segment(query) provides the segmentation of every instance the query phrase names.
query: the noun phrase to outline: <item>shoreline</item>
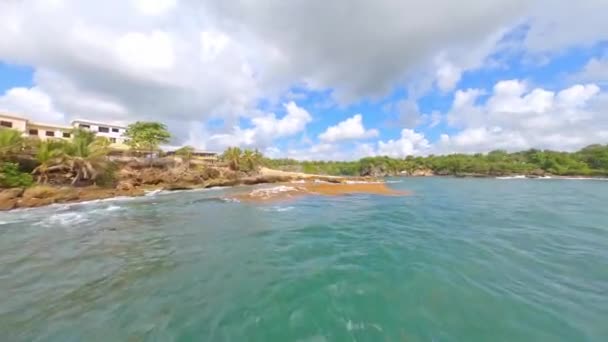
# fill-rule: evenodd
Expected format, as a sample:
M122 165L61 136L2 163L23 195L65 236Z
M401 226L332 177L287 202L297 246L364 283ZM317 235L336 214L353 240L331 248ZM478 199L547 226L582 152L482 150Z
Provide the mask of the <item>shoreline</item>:
M353 183L368 182L382 182L375 178L367 177L346 177L277 172L269 173L261 171L259 175L233 179L221 178L215 178L199 183L191 183L183 181L164 183L153 185L143 185L135 187L121 187L120 183L116 188L108 188L93 186L80 187L66 186L38 185L27 188L10 188L0 190L0 212L23 209L43 207L55 204L63 204L78 203L122 197L142 197L156 191L192 191L196 190L242 186L251 186L261 184L272 184L302 182L311 184L316 183L341 184L345 185Z
M154 192L192 191L204 189L225 188L263 184L282 184L290 186L294 185L306 189L311 194L331 195L355 193L390 194L386 187L387 182L381 178L387 177L404 178L425 178L429 177L452 178L480 178L502 180L536 179L543 180L587 180L608 181L607 177L569 176L542 176L524 175L502 176L478 175L426 175L422 176L400 175L381 177L357 176L334 176L281 171L263 168L258 175L233 179L223 178L215 178L199 183L191 183L183 181L170 182L153 185L142 185L135 187L121 188L120 184L114 188L108 188L93 186L80 187L66 186L38 185L28 188L10 188L0 190L0 212L23 209L44 207L56 204L74 204L122 197L129 198L142 197ZM344 185L341 189L324 188L318 186L324 183L328 185ZM362 184L377 185L378 188L361 186ZM241 198L247 201L246 194L240 194ZM304 194L295 192L298 197ZM323 189L323 192L314 190Z

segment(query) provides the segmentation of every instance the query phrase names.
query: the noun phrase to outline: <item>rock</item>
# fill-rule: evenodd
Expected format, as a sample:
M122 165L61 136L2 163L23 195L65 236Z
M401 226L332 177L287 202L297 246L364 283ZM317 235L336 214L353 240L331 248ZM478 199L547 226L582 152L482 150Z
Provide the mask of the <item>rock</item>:
M135 189L135 184L134 186L133 181L128 180L124 180L122 181L121 181L117 184L116 189L120 191L131 191Z
M206 182L204 186L206 188L218 187L227 186L234 186L240 184L240 181L237 179L231 179L220 178L216 179L213 179Z
M26 189L22 196L23 199L31 199L29 198L44 199L51 198L57 195L59 188L43 185L37 185L39 186L34 186L30 188Z
M191 190L194 188L192 187L184 184L178 183L171 183L173 184L169 184L164 187L163 186L163 190L171 191L184 190Z
M11 188L0 191L0 210L10 210L16 208L18 201L19 197L23 194L24 190L23 188Z
M55 203L60 203L78 200L79 198L79 193L76 188L70 187L61 187L63 188L59 188L56 194L53 198Z
M432 170L428 169L420 169L413 171L411 174L411 176L416 177L424 177L433 176L434 174Z
M26 190L25 191L17 203L18 207L36 207L43 206L55 203L61 203L79 200L79 193L75 188L69 187L58 188L44 185L42 186L35 186Z

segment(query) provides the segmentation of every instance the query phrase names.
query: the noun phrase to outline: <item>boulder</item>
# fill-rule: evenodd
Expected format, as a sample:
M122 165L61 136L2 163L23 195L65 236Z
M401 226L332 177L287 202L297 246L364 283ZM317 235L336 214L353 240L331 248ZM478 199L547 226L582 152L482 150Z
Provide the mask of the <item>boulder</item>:
M135 189L135 186L131 180L124 180L122 181L121 181L117 184L116 189L120 191L131 191Z
M19 197L23 194L24 190L23 188L11 188L9 189L5 189L0 192L0 210L9 210L13 209L17 207Z
M434 174L432 170L428 169L417 169L419 170L414 170L411 174L411 176L418 177L424 177L433 176Z

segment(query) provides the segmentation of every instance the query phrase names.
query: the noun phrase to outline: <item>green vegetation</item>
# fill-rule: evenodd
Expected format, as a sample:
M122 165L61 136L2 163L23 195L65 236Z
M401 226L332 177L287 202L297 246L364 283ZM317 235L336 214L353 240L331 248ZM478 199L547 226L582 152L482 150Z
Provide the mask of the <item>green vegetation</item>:
M128 126L124 136L129 139L127 144L133 149L149 151L151 153L157 150L159 145L164 143L168 143L171 137L171 136L167 129L166 125L156 122L142 122L138 121Z
M96 137L95 133L85 130L77 129L72 132L73 138L70 142L58 139L51 139L43 141L36 139L23 139L18 131L3 128L0 132L0 160L3 164L0 173L0 187L27 186L32 183L32 175L36 176L37 184L48 184L51 174L55 174L55 181L61 183L67 180L73 185L80 182L97 184L100 179L106 182L114 177L112 164L107 157L110 143L108 139L101 137ZM28 168L28 164L34 164ZM31 175L23 171L31 172Z
M15 130L11 129L0 129L0 160L6 160L22 152L24 145L24 141L25 141L22 137L21 133Z
M257 170L264 162L264 157L259 151L246 149L244 151L237 147L231 147L226 150L221 157L222 160L227 163L230 168L234 171L252 172Z
M65 154L65 161L69 169L73 173L72 180L72 185L82 180L88 180L95 182L97 178L109 168L110 163L106 157L109 151L109 147L110 143L108 139L103 137L96 137L94 133L86 130L78 129L73 131L73 137L72 142L66 145Z
M16 163L5 162L0 165L0 187L4 188L19 187L26 187L32 185L33 181L32 177L30 174L19 171L19 165Z
M290 171L335 175L371 175L380 176L385 175L412 174L418 171L429 171L437 175L470 176L498 176L522 174L533 175L542 175L547 174L567 176L608 176L608 145L591 145L577 152L572 153L533 149L514 153L499 150L490 152L486 154L456 154L440 156L415 157L411 156L401 159L386 157L370 157L350 162L320 161L309 161L301 162L290 159L265 159L264 164L269 167Z

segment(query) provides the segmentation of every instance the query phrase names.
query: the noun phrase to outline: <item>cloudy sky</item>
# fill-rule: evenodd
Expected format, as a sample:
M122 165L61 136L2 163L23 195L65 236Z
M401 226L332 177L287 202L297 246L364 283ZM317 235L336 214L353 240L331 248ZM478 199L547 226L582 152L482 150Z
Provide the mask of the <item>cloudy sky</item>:
M553 0L331 0L116 0L94 1L68 0L1 0L0 5L0 110L20 114L42 122L65 123L78 118L127 124L140 119L166 122L174 136L172 145L189 144L200 148L219 151L233 145L258 148L270 156L306 159L354 159L370 155L400 156L538 148L574 150L592 143L608 144L608 0L557 1Z

